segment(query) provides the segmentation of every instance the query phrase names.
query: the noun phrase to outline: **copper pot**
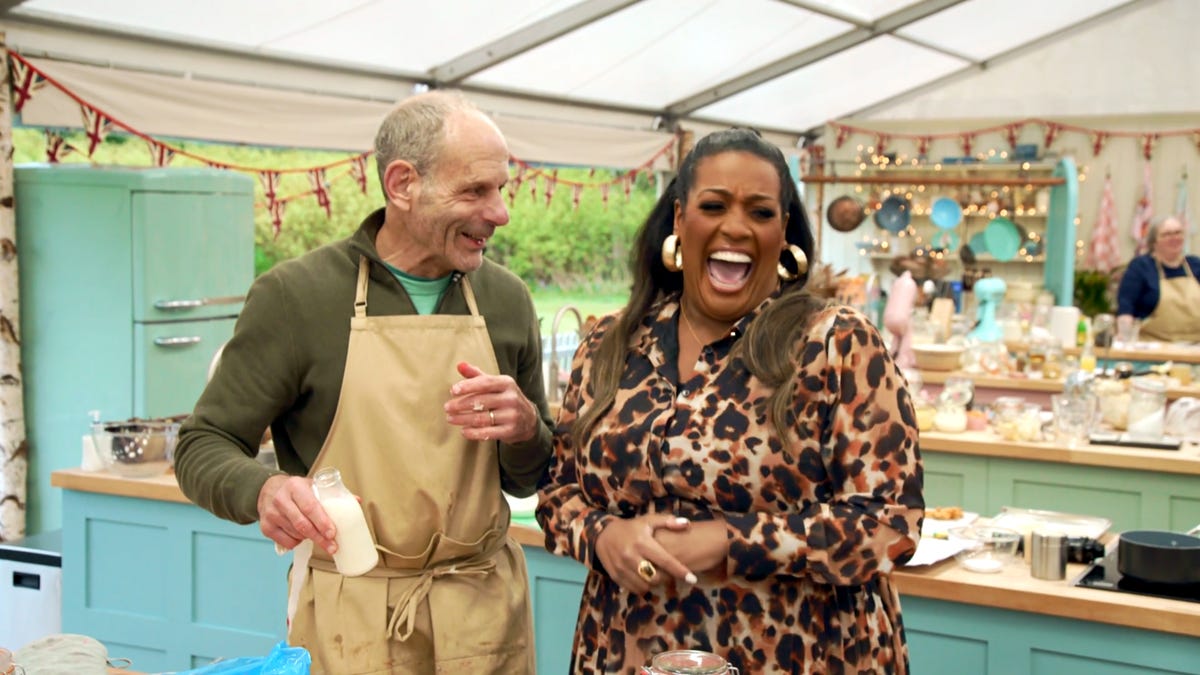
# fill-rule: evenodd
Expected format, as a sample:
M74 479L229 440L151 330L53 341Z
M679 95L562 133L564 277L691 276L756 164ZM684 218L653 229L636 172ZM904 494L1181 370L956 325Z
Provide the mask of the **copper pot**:
M826 212L827 220L832 228L840 232L849 232L857 228L865 220L865 210L862 202L848 195L844 195L833 200L829 205Z

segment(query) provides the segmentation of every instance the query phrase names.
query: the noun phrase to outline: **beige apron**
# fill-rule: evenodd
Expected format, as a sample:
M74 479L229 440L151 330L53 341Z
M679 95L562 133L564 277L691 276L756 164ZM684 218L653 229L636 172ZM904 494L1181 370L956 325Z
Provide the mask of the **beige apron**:
M455 364L465 360L492 374L498 371L494 352L468 280L461 280L470 315L365 316L369 261L360 259L355 308L340 399L332 426L309 475L326 466L338 468L347 487L362 498L369 525L381 554L381 564L363 577L342 577L325 551L310 545L311 560L297 550L293 574L289 642L313 652L313 672L334 675L377 673L510 673L524 675L534 672L533 632L525 561L519 546L507 536L510 511L501 491L495 444L464 440L460 429L446 422L443 406L452 384L460 379Z
M1166 278L1161 262L1155 260L1159 278L1159 300L1153 312L1141 325L1138 337L1168 342L1200 342L1200 286L1192 272L1189 263L1185 257L1183 264L1186 275L1170 279Z

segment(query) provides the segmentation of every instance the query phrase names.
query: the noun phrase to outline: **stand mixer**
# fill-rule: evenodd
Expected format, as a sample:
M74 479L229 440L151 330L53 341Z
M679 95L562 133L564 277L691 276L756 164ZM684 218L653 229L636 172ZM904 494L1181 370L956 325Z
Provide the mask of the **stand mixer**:
M996 320L996 309L1005 294L1007 289L1006 284L1002 279L995 277L986 277L976 281L973 287L973 291L977 302L977 324L967 335L982 342L996 342L1001 340L1003 336L1002 330Z

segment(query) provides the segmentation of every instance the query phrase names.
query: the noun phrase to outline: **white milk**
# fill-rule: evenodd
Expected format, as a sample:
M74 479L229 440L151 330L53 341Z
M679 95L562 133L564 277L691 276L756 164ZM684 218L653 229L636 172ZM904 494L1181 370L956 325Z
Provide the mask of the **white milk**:
M338 549L333 555L338 572L346 576L359 576L374 568L378 562L378 553L373 540L360 504L352 494L325 497L321 502L322 506L336 527L335 539Z

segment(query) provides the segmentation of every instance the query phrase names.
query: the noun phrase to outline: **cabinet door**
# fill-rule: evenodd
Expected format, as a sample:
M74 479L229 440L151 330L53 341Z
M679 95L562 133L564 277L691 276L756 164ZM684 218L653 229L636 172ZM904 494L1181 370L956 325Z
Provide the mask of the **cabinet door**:
M132 196L133 260L133 305L135 321L177 320L236 315L240 311L242 299L253 278L254 225L252 196L248 194L169 192L134 192Z
M232 336L235 318L183 322L135 324L134 395L134 414L143 417L160 417L190 413L206 383L208 368L217 349Z

